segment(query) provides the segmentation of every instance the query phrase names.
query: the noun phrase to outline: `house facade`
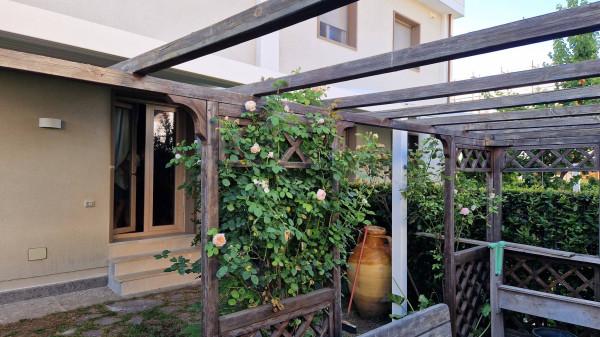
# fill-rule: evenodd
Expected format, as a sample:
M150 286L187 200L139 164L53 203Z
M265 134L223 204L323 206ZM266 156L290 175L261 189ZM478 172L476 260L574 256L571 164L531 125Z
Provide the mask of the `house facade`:
M185 171L166 167L172 145L183 140L193 141L193 124L189 116L174 105L133 91L119 91L103 86L0 69L0 132L4 137L0 150L3 160L0 166L0 229L0 303L60 292L106 285L121 295L132 295L196 282L193 276L184 277L163 272L169 261L156 261L153 256L167 249L191 259L198 258L199 250L189 246L196 233L191 203L177 187L185 178ZM277 77L298 70L309 70L445 38L451 34L452 20L463 15L465 3L459 0L363 0L354 4L265 36L156 74L160 77L212 87L223 87L259 81L262 77ZM207 0L181 0L174 6L170 1L68 0L1 0L0 5L0 47L103 66L109 66L219 21L256 4L256 0L232 0L216 2ZM451 74L449 64L442 63L338 84L327 91L330 97L446 82ZM391 132L377 129L384 144L391 145ZM370 131L369 127L358 127L357 132Z

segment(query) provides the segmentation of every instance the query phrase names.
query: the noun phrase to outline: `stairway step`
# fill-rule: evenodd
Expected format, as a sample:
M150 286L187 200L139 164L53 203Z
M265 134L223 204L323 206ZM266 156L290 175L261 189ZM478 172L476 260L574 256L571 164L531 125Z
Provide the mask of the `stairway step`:
M153 270L123 275L115 277L109 284L112 290L122 296L139 295L152 292L197 284L201 281L196 274L181 275L175 272L166 273L162 268Z
M111 243L109 246L109 260L123 257L134 256L138 256L146 254L151 254L165 250L172 250L191 248L191 243L195 236L194 234L177 234L175 235L136 240Z
M159 251L147 254L139 254L131 256L115 258L109 261L109 267L111 277L116 276L154 270L159 269L163 270L172 265L171 259L161 259L157 260L154 256L163 252L162 251ZM192 261L199 259L201 255L200 248L198 247L192 247L190 248L173 250L170 254L171 257L177 257L182 256Z

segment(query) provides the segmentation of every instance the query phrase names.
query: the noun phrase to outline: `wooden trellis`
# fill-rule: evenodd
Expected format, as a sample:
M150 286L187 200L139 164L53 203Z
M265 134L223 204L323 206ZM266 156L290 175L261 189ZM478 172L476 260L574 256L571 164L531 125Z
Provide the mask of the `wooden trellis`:
M457 171L486 173L489 192L501 196L502 171L557 172L599 170L600 107L596 105L579 105L511 112L453 115L457 113L600 98L600 85L456 103L438 104L373 112L356 108L393 103L415 101L600 76L600 60L593 60L459 81L338 98L325 103L335 103L334 112L340 118L340 128L360 124L435 135L442 138L446 160L445 171L444 259L445 269L444 299L450 308L454 335L467 336L473 326L473 319L485 299L488 287L492 310L492 337L505 336L503 312L509 310L600 329L600 305L597 298L600 285L599 257L543 251L530 246L518 247L509 243L504 279L495 273L495 261L486 249L481 247L455 252L454 213L454 178ZM600 2L565 10L365 58L279 78L223 89L209 88L153 77L149 74L275 31L357 1L353 0L269 0L227 19L148 52L106 68L0 48L0 68L54 76L106 86L173 103L191 112L196 135L202 142L202 207L201 246L207 245L208 230L219 227L219 189L217 168L219 159L218 120L226 116L239 118L242 104L250 100L263 104L261 96L392 72L578 34L593 32L600 29ZM203 305L203 336L302 336L309 332L321 336L341 337L341 276L339 268L333 273L332 288L284 300L288 308L276 314L265 306L219 318L218 304L217 259L202 253ZM303 168L310 164L299 150L299 140L288 138L290 146L283 161L286 166ZM487 241L494 242L501 240L502 213L489 213ZM324 108L290 104L292 111L300 117L310 111L329 112ZM443 116L405 120L396 118L432 116ZM293 319L300 319L299 326L286 324Z

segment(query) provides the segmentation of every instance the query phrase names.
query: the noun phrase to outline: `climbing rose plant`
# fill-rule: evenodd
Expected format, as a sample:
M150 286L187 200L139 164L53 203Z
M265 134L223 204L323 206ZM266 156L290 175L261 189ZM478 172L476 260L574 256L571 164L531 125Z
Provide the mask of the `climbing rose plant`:
M225 313L269 303L276 311L282 309L281 302L283 298L299 295L330 285L334 267L344 265L347 252L357 234L357 230L370 222L365 218L372 214L368 200L374 191L373 181L385 180L389 171L389 154L378 143L376 134L365 134L363 145L355 150L332 150L334 141L343 141L336 132L336 113L307 113L303 120L293 113L290 102L320 106L325 90L321 87L266 97L265 104L260 108L252 101L246 103L241 120L226 117L219 120L219 129L224 157L219 166L220 228L209 230L210 240L204 249L208 256L217 256L220 266L216 274L219 279L221 312ZM171 165L183 165L191 177L198 176L201 162L198 152L200 144L196 142L192 144L180 144L175 150ZM280 160L291 146L286 136L294 140L302 140L300 151L310 163L309 168L285 168ZM183 273L200 273L200 263L173 257L169 270ZM198 201L200 185L198 179L189 179L183 188ZM332 253L334 247L341 252L341 259L335 259ZM299 161L296 153L289 161ZM159 257L169 257L167 251Z

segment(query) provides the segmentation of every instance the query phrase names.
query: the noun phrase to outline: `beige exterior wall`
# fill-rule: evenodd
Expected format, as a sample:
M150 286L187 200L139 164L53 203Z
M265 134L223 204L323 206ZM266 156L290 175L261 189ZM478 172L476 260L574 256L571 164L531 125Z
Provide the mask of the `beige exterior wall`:
M0 170L0 227L3 233L0 237L0 281L81 270L106 266L109 233L110 155L110 89L83 83L22 73L0 70L0 152L1 161ZM64 127L60 130L38 128L38 120L41 116L63 119ZM28 262L28 248L47 247L48 259ZM95 200L96 208L84 208L84 200Z

